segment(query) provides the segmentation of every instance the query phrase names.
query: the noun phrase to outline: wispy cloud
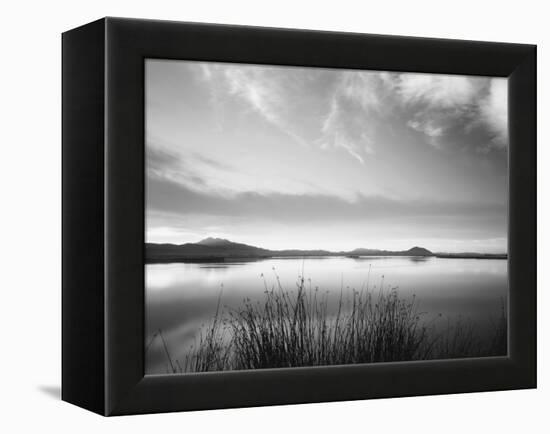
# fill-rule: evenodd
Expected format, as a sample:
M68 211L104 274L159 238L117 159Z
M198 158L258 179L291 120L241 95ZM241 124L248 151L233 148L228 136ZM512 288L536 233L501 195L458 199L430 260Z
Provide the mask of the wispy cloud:
M447 109L467 106L473 102L483 84L476 80L463 76L455 76L432 74L403 73L395 75L394 87L403 102L407 104L424 103L429 107L434 109L447 108Z
M427 74L351 71L341 73L330 100L330 104L321 127L322 136L320 142L323 149L343 149L363 165L369 155L375 154L377 141L377 130L386 129L399 118L408 127L425 136L426 142L438 149L455 148L471 148L479 152L488 152L494 149L505 149L507 145L507 87L505 79Z
M272 69L258 67L254 68L243 68L238 65L224 64L210 64L202 63L201 70L203 79L218 84L212 87L216 104L220 103L219 91L225 93L229 96L239 99L247 104L249 108L267 122L279 130L300 145L307 146L307 141L296 132L287 118L289 111L289 96L285 87L284 77L279 74L273 74ZM219 81L224 82L221 86Z
M477 150L505 149L507 142L507 96L506 81L501 79L433 74L397 73L370 71L336 71L289 70L258 66L246 68L231 64L202 63L200 68L201 78L209 84L215 109L219 111L225 97L239 101L260 118L296 143L306 147L316 144L323 150L343 150L359 163L364 164L366 158L376 153L377 141L377 128L383 128L395 114L401 113L403 122L412 129L425 135L428 143L439 149L457 145L457 133L461 132L466 140L460 147L470 146ZM316 127L310 128L309 134L305 134L299 123L304 114L300 105L309 100L308 110L315 104L320 115L317 127L317 137L311 133ZM489 131L490 136L485 143L478 143L467 138L470 131L481 128ZM324 87L318 85L322 80Z
M441 126L437 126L435 123L428 120L426 121L421 121L411 120L407 122L407 125L416 130L422 132L427 135L431 137L440 137L443 133L443 129Z
M340 78L335 87L330 99L329 109L323 121L321 129L322 135L320 142L323 149L338 148L343 149L363 165L366 157L375 153L373 134L373 127L379 114L383 110L384 88L384 83L379 73L363 71L345 71L340 74Z
M343 150L360 163L364 163L364 158L375 152L374 141L369 128L369 117L374 113L379 113L382 106L381 98L385 98L381 73L365 71L342 71L320 70L313 72L306 69L296 70L290 73L257 66L253 68L242 68L237 65L217 64L203 64L201 68L201 77L210 83L213 94L213 103L218 107L223 104L221 94L241 101L254 113L298 144L308 147L316 143L323 150L336 149ZM307 122L311 123L313 119L302 119L304 115L303 109L304 101L308 110L314 109L319 115L317 123L310 130L316 133L306 135L301 132L300 123Z
M197 151L184 153L176 152L177 146L168 147L160 145L152 140L147 140L146 147L147 175L147 179L156 179L181 185L192 190L200 193L216 191L220 192L222 190L227 194L231 193L229 189L220 189L219 184L223 185L219 178L231 173L234 173L234 169L227 165L211 158Z
M435 121L428 119L421 118L420 120L416 119L410 120L406 123L409 127L427 136L429 143L436 148L440 148L440 143L438 138L442 136L444 132L444 128Z
M392 74L393 80L386 80L386 84L391 87L404 106L412 112L412 118L406 123L409 127L424 134L431 145L441 149L451 146L472 147L477 151L488 152L492 149L505 149L508 141L507 128L507 79L493 78L403 73L405 74ZM471 135L472 131L481 128L474 141ZM481 140L485 134L485 141Z
M197 192L169 180L149 179L150 198L147 204L150 210L174 213L196 214L271 220L289 222L298 222L365 221L389 218L393 220L413 218L447 217L457 219L491 220L501 222L505 220L506 204L493 202L468 202L451 200L447 201L430 199L398 200L380 196L368 196L359 195L352 201L333 196L314 194L283 194L279 193L261 194L254 192L240 193L230 197L217 194ZM177 197L177 201L172 200Z
M364 161L358 142L353 139L351 130L349 128L346 124L347 119L343 119L344 115L337 99L333 99L330 110L322 125L321 131L323 135L321 141L321 149L338 148L344 149L347 152L360 163L364 165ZM364 140L366 145L368 140Z
M502 148L506 147L508 143L508 93L507 80L493 78L491 81L489 91L485 98L482 99L479 104L479 109L482 121L490 128L494 135L491 142L497 147Z

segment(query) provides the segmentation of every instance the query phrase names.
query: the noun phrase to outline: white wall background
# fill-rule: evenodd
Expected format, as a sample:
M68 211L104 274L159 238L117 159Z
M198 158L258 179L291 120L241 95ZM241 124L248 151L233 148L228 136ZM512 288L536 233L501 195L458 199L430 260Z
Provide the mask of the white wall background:
M252 1L240 0L167 1L163 0L22 1L1 4L0 99L2 140L0 146L0 326L0 431L7 433L43 431L68 432L178 432L267 433L408 432L483 433L548 432L550 403L548 286L550 282L548 270L550 231L544 223L550 221L550 206L547 192L550 187L548 136L550 69L546 48L550 45L549 16L542 1L524 0L520 2L459 0L451 2L419 0L302 2L295 0ZM102 418L59 400L60 370L60 220L61 42L60 32L107 15L147 18L404 35L531 43L539 45L539 331L539 390L319 404L114 418Z

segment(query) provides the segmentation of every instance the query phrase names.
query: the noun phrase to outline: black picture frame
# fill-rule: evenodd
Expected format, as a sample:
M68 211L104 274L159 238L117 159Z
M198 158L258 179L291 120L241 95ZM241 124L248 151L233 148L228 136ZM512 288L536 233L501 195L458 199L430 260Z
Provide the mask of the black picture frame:
M113 18L105 18L62 34L63 176L62 399L103 415L115 415L422 395L488 391L536 387L536 45L434 39ZM503 357L259 370L144 377L144 58L199 60L247 63L509 77L509 356Z

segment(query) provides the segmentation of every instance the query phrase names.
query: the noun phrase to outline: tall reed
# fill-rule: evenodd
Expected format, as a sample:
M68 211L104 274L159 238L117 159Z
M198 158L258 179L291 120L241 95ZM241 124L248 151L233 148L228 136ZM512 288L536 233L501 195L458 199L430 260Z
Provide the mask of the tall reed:
M226 312L221 308L221 292L213 320L207 328L202 330L195 345L186 357L183 366L177 363L180 372L197 372L364 363L505 355L507 350L507 320L503 304L501 317L495 325L494 333L489 343L477 337L473 325L460 318L454 322L449 321L444 331L424 321L415 296L408 300L400 298L397 288L385 287L383 275L379 287L370 288L368 283L359 291L354 289L341 287L339 299L330 301L329 292L322 292L300 275L294 291L285 290L276 274L276 284L269 288L263 275L264 299L255 302L246 297L240 307Z

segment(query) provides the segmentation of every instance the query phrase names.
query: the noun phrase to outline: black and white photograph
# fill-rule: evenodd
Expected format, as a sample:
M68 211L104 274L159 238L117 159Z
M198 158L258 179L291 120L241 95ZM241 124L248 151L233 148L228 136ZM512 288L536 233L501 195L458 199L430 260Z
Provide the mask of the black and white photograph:
M406 434L537 433L548 425L550 334L549 296L550 214L550 129L547 79L550 75L548 16L541 1L505 2L466 0L447 6L436 0L377 2L326 2L210 0L195 2L107 0L4 2L2 90L3 115L2 178L2 373L0 433L29 432L147 434L173 431L197 434L354 434L363 431Z
M145 370L147 375L337 365L506 356L508 349L508 87L507 78L156 59L145 59Z

